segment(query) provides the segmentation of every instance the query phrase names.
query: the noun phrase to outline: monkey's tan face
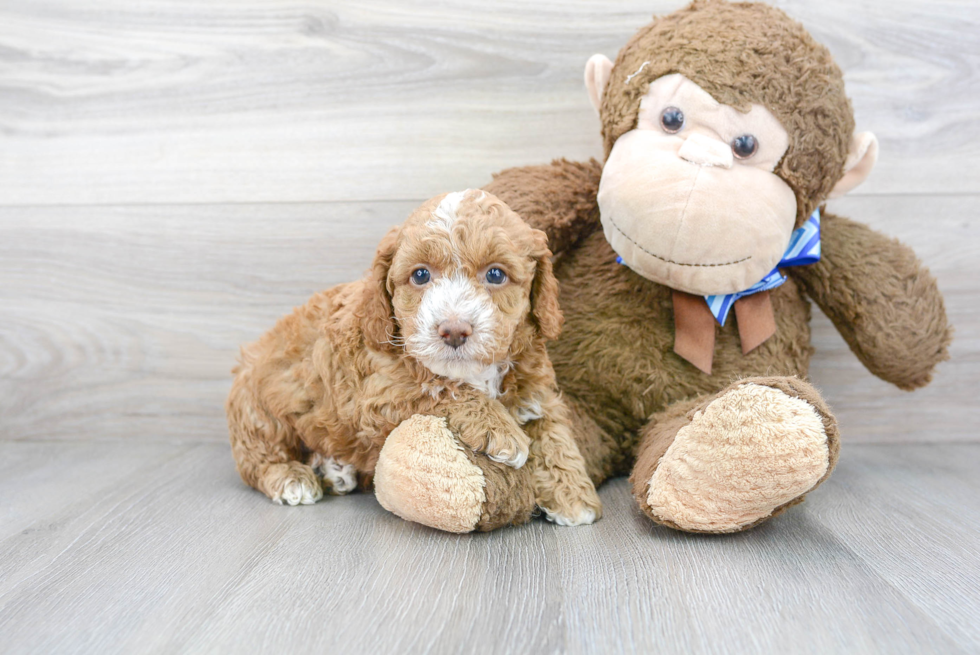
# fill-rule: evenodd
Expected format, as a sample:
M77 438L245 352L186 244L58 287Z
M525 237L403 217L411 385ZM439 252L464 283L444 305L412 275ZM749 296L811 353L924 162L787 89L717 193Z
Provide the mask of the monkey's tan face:
M750 287L772 271L784 253L794 228L797 208L793 189L772 172L788 148L788 135L779 122L766 108L755 104L747 114L717 102L697 84L676 73L655 80L642 100L636 128L617 140L604 167L598 195L602 223L607 240L628 266L649 279L681 291L702 295L734 293Z

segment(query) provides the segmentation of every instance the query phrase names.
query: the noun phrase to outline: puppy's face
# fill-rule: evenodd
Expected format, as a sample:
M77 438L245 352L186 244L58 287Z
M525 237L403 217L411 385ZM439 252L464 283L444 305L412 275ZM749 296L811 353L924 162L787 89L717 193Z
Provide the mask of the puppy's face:
M387 347L402 347L434 373L458 379L468 378L492 364L507 361L516 340L537 334L547 338L556 338L562 320L557 305L557 285L551 271L550 255L544 234L527 226L522 219L492 195L476 190L441 195L425 203L409 217L405 224L388 235L379 252L373 274L382 294L394 320L387 327Z

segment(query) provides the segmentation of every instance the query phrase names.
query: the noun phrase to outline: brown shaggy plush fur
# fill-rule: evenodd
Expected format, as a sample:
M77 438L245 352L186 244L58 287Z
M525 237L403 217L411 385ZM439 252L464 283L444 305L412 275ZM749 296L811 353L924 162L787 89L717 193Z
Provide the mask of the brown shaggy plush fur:
M809 299L819 304L869 371L905 390L927 385L937 363L946 359L951 332L937 283L908 247L858 223L823 212L822 220L823 258L818 264L787 269L790 280L770 293L777 327L775 335L747 355L742 353L736 320L717 328L712 375L705 375L675 354L672 291L616 263L616 254L601 233L596 195L602 171L600 162L576 163L556 159L551 165L510 169L498 174L486 189L500 196L532 226L545 231L556 254L555 266L566 322L562 337L548 348L568 404L576 437L594 482L632 470L638 503L643 511L651 477L679 430L690 423L695 412L731 390L734 380L765 375L764 385L810 404L822 419L831 464L819 485L834 466L839 446L836 423L817 392L804 382L811 356ZM653 79L678 72L697 83L718 101L745 110L752 102L766 106L790 134L789 148L774 172L793 189L798 202L797 225L823 203L841 176L855 122L840 73L827 51L781 11L765 5L700 0L643 28L619 53L600 107L606 156L619 137L636 126L639 103ZM772 510L771 516L802 500L801 495ZM669 519L650 515L655 520L678 528Z
M947 349L953 333L947 322L943 298L937 287L935 278L922 265L912 250L897 240L886 237L852 220L826 213L823 217L822 258L815 264L789 270L810 298L814 300L831 320L855 354L872 373L904 390L911 390L925 386L931 381L935 365L948 357Z
M492 195L472 190L446 210L443 195L424 204L400 227L392 230L381 244L367 278L324 291L283 319L257 342L243 348L227 407L232 449L242 480L279 502L312 504L322 495L321 483L331 490L330 468L321 481L311 464L352 467L367 487L385 439L396 426L416 414L440 417L463 446L483 454L468 455L482 462L490 485L477 529L527 520L536 504L554 512L580 510L583 503L599 515L599 501L567 424L567 411L559 396L544 341L557 337L563 320L557 304L557 286L544 234L530 227ZM447 305L451 314L468 302L477 316L464 348L451 350L436 333L440 317L431 318L433 298ZM504 270L508 279L500 285L484 281L490 266ZM412 276L423 264L431 273L431 281L417 284ZM520 467L526 459L529 465L510 481L501 472L512 466ZM440 366L463 372L458 377L438 374L429 369Z
M530 520L536 506L535 487L531 478L531 466L515 470L497 462L492 461L483 454L469 450L464 450L467 458L481 469L484 477L484 487L486 498L475 526L476 531L485 532L509 525L519 525Z

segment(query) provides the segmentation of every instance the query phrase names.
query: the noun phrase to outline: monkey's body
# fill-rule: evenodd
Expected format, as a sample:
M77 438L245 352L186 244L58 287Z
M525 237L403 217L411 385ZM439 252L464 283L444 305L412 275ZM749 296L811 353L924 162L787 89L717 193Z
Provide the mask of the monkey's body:
M823 212L822 223L825 258L817 264L785 269L787 282L770 292L777 329L774 335L747 355L742 352L736 316L717 328L712 373L707 375L676 354L672 289L643 277L616 261L617 254L602 235L596 195L601 167L595 162L585 164L557 161L550 165L512 169L499 173L487 189L502 198L534 226L547 232L557 256L554 272L559 281L565 324L561 337L548 348L560 386L579 417L575 432L591 475L597 484L611 475L630 474L638 504L656 521L691 531L723 532L744 529L803 499L802 495L778 496L764 516L720 527L715 515L681 524L649 507L652 478L678 433L713 402L738 393L738 380L784 390L812 405L826 426L826 454L816 453L817 469L809 471L810 489L831 474L839 448L836 423L817 391L804 382L813 350L810 341L811 298L838 326L854 352L874 374L907 390L929 382L933 367L946 356L949 335L942 299L932 278L907 246L850 220ZM759 426L758 440L735 444L723 433L704 436L718 441L719 454L726 448L738 448L742 463L766 480L777 476L772 469L773 444L764 441L771 426ZM792 433L776 449L782 457L796 448ZM710 463L696 462L689 453L684 456L684 467L718 468ZM752 462L753 448L758 448L758 461ZM795 460L790 468L806 466ZM716 496L703 504L721 502Z
M679 401L716 392L737 378L770 375L805 376L812 350L808 345L810 306L792 279L771 293L778 333L747 355L743 356L735 316L730 316L725 326L717 328L713 371L710 376L693 370L691 365L674 353L674 319L671 288L651 282L616 261L616 254L598 230L558 261L555 271L561 287L561 300L566 321L562 336L548 348L563 393L574 399L619 446L606 461L594 449L584 448L584 452L600 456L593 464L595 478L600 470L608 473L611 462L619 474L629 473L633 465L635 438L653 415Z
M655 522L691 532L732 532L747 529L795 504L830 475L840 453L837 423L817 391L805 381L812 352L809 328L810 300L818 304L869 371L907 391L927 384L937 363L946 358L951 335L937 283L908 247L857 222L821 212L818 262L785 269L786 283L771 290L751 294L784 255L794 229L801 229L826 200L846 193L865 180L877 157L877 140L869 133L857 133L841 72L826 49L781 11L763 4L697 0L691 6L647 24L620 52L615 63L598 54L586 66L586 87L602 122L606 162L566 162L505 170L486 187L534 227L548 233L566 326L548 351L572 415L574 435L596 485L614 474L630 473L637 505ZM702 297L743 293L724 326L718 327Z

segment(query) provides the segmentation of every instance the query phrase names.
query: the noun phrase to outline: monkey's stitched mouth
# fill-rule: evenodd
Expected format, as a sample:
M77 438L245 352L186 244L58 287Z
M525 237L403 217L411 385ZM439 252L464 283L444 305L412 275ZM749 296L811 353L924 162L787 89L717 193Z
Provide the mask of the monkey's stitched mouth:
M649 251L631 237L615 223L613 219L609 217L609 223L628 240L643 252L663 262L679 266L696 267L719 267L733 265L747 261L753 257L750 255L744 258L724 263L689 263L679 262L662 257Z

